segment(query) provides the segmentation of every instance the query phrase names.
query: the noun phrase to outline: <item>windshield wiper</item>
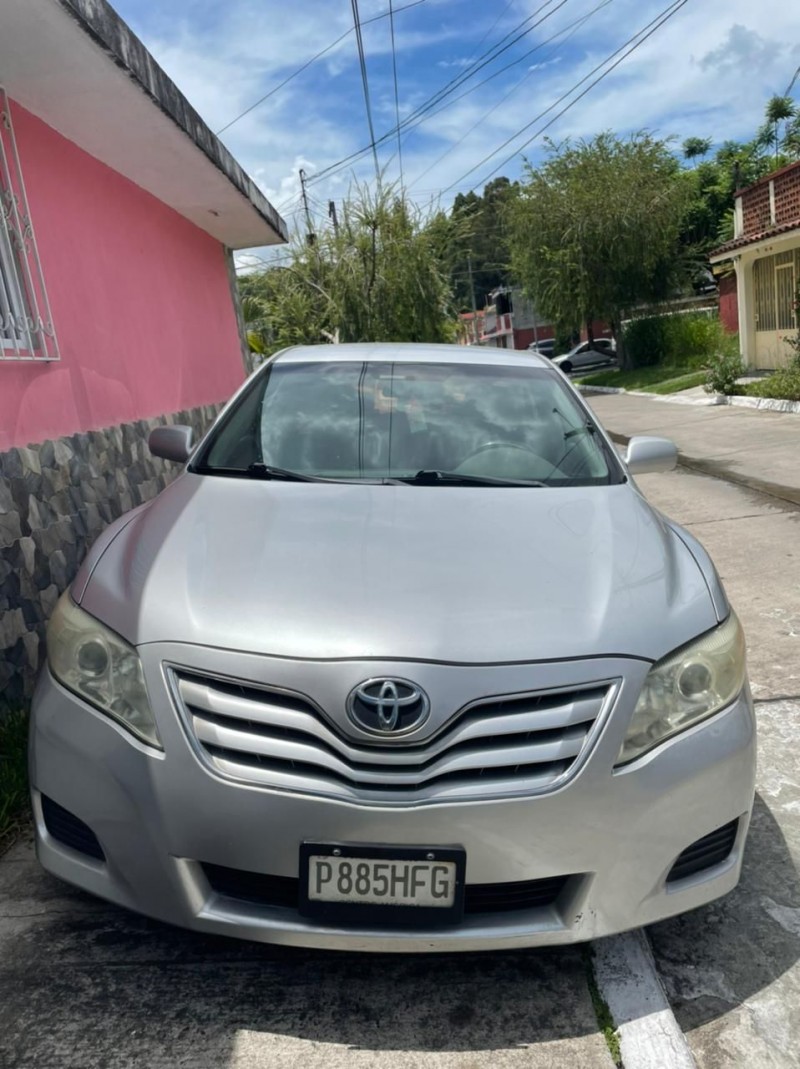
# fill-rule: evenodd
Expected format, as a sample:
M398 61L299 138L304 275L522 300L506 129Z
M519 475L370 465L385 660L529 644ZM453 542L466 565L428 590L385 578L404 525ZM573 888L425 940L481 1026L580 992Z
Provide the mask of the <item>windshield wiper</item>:
M575 427L565 432L564 437L567 440L578 435L583 434L596 435L596 429L594 425L588 422L580 426Z
M411 485L464 485L487 486L516 487L546 487L546 483L536 480L510 479L464 474L433 469L422 469L412 476L405 477L399 476L395 480Z
M210 466L198 467L194 469L195 473L205 475L217 475L233 477L294 482L317 482L336 481L323 478L268 465L261 462L251 463L247 468L239 468L219 466Z
M252 477L261 479L298 482L316 482L325 480L319 477L265 464L261 462L256 462L249 465L247 469L247 474Z

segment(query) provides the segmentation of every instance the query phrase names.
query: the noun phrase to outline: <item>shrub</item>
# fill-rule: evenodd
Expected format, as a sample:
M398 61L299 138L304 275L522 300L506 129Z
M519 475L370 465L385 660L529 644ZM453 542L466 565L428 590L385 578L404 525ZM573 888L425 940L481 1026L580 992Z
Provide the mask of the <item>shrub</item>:
M719 352L730 352L738 348L738 341L734 336L726 334L717 317L699 313L677 313L645 317L629 321L624 328L624 342L627 354L633 366L647 366L662 364L690 369L701 367Z
M705 390L709 393L729 395L736 391L736 382L744 373L744 365L739 352L723 351L715 354L712 358L704 367L706 374Z
M800 362L793 362L790 367L777 370L767 377L743 387L743 391L752 396L766 397L794 401L800 401Z

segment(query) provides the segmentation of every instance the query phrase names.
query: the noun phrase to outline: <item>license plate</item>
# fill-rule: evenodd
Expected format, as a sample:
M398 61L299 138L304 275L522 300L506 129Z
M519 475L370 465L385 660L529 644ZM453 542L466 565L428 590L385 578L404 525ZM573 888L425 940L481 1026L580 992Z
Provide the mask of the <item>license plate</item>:
M449 847L390 847L354 844L327 844L303 843L301 847L300 882L300 910L304 915L334 922L382 923L439 924L457 922L462 916L465 861L464 849Z

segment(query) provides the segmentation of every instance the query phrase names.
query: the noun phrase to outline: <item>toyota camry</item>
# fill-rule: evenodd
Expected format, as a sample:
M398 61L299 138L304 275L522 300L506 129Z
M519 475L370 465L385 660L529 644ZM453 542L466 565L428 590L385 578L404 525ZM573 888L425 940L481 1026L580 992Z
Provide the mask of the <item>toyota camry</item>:
M739 877L754 788L755 729L741 628L710 559L697 540L651 506L634 483L637 473L674 467L676 448L663 438L633 437L623 458L566 377L542 356L458 346L367 344L292 348L275 356L251 376L198 444L187 426L160 427L149 437L152 453L185 466L165 491L106 528L53 614L32 717L31 779L39 861L52 873L105 899L186 928L271 942L353 950L469 950L569 943L628 929L703 905L733 889Z

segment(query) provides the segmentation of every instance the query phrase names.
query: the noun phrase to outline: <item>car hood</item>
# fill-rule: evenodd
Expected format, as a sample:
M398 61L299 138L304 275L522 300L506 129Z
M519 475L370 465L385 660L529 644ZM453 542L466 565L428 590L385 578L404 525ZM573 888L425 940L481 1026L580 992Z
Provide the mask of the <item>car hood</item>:
M149 505L115 527L72 588L83 607L133 643L182 642L280 656L310 658L371 658L490 663L622 654L654 660L718 623L707 585L689 549L630 484L585 488L484 488L266 482L185 474Z

